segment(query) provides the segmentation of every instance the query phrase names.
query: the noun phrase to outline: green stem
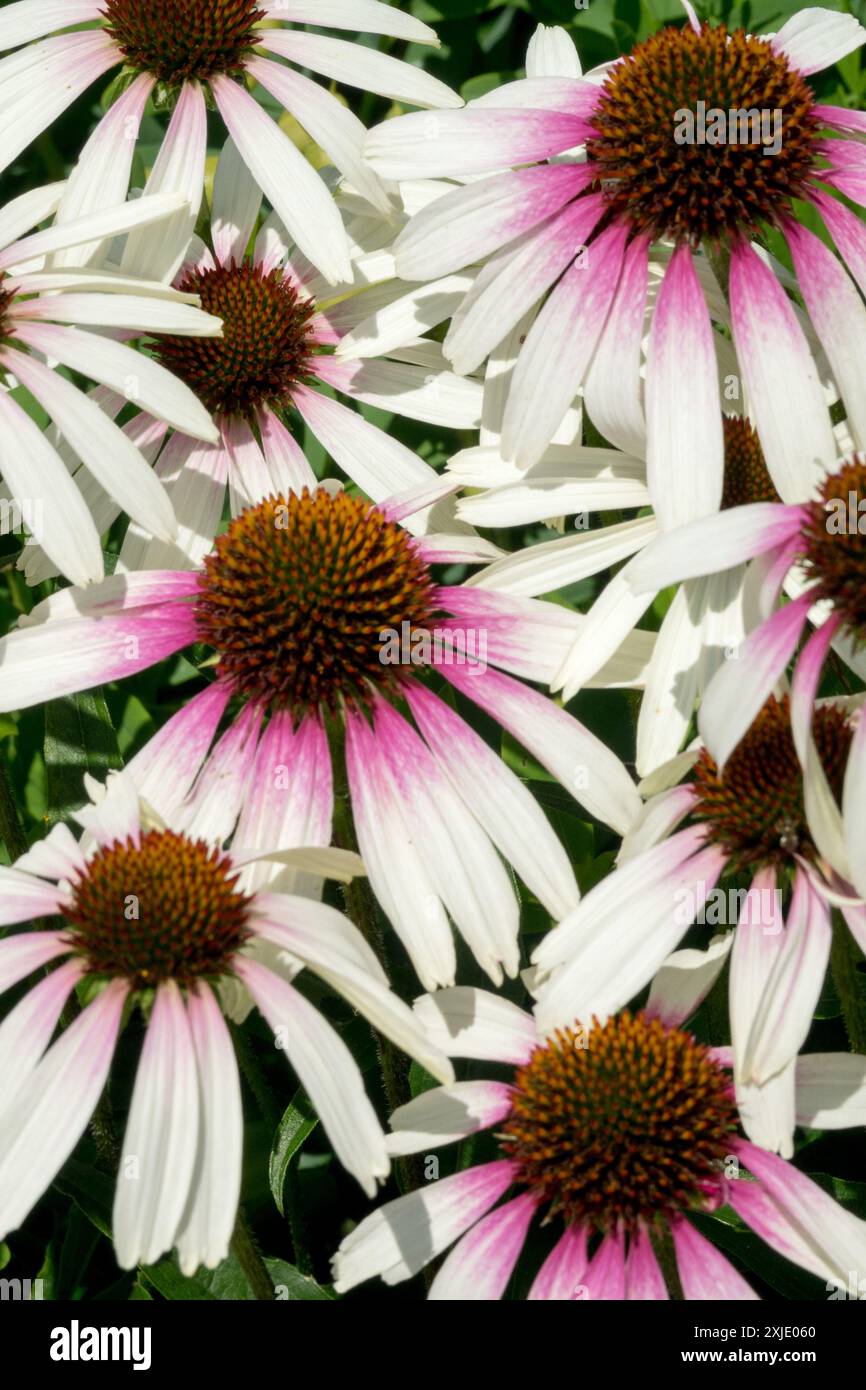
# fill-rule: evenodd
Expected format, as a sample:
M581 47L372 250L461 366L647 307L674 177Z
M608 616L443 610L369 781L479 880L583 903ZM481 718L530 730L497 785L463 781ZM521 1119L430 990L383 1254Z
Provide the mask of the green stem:
M707 255L726 302L729 298L729 279L731 255L730 245L726 242L721 242L716 250L710 245L707 250Z
M274 1285L261 1254L256 1245L242 1210L239 1209L234 1233L231 1243L231 1250L241 1267L250 1285L255 1299L261 1301L273 1301L275 1294Z
M0 833L12 863L27 851L28 843L11 790L5 764L0 760Z
M283 1112L243 1029L230 1020L229 1027L241 1072L255 1100L264 1119L274 1132L277 1128Z
M685 1297L681 1283L676 1259L676 1255L670 1228L666 1224L661 1228L650 1229L650 1239L670 1297L671 1301L684 1301Z
M277 1130L282 1114L277 1098L243 1029L231 1021L229 1025L242 1075L252 1094L265 1121L273 1132ZM296 1163L298 1159L293 1159L286 1173L284 1191L285 1214L292 1243L294 1263L303 1274L312 1274L313 1266L306 1238L306 1230L299 1201Z
M831 971L834 984L841 1004L844 1023L851 1051L860 1054L866 1054L866 992L863 979L856 967L863 957L847 926L838 914L834 914L833 941L831 951Z

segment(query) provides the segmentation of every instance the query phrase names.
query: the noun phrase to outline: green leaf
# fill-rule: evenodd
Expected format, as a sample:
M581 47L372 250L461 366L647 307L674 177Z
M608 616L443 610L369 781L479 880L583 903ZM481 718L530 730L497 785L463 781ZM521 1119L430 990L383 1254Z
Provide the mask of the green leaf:
M286 1177L290 1163L319 1121L305 1093L299 1088L286 1109L278 1126L269 1160L269 1178L271 1191L280 1214L285 1215L283 1196Z
M172 1257L166 1257L155 1264L141 1269L140 1277L166 1299L172 1301L214 1301L218 1296L212 1292L206 1281L211 1276L204 1272L204 1278L183 1276ZM235 1296L242 1299L249 1297L249 1291L244 1280L246 1291Z
M83 779L87 772L103 783L109 771L122 766L115 733L102 690L93 691L50 702L46 705L44 751L47 785L47 818L52 825L79 808L88 800Z
M64 1166L55 1184L59 1191L72 1198L81 1210L103 1235L111 1239L111 1216L114 1194L114 1180L90 1165L71 1158Z
M277 1301L329 1301L337 1299L335 1293L327 1286L320 1285L312 1278L301 1273L295 1266L278 1259L265 1259L265 1264L275 1286L275 1297Z

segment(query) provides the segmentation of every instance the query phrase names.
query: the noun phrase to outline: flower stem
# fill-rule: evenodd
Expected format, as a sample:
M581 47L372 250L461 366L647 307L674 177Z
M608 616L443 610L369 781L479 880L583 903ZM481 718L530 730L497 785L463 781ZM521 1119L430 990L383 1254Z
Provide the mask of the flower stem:
M860 1054L866 1054L866 991L863 978L857 967L863 957L851 933L839 915L835 914L831 953L831 971L834 984L841 1004L844 1023L851 1051Z
M11 790L5 765L0 761L0 835L13 862L27 851L28 843Z
M255 1243L242 1210L239 1208L235 1229L231 1243L231 1250L241 1267L250 1285L255 1299L261 1301L273 1301L275 1294L274 1285L260 1252Z

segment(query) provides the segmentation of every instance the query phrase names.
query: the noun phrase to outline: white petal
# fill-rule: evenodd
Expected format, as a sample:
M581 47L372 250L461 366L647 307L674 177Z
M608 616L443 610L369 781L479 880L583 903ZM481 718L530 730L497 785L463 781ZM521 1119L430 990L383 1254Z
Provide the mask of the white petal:
M0 390L0 469L11 494L26 517L31 514L30 502L36 502L42 515L41 524L31 526L31 532L60 572L74 584L85 585L103 578L104 568L100 539L80 492L45 435L7 392Z
M399 102L422 107L442 108L463 106L463 100L445 84L421 69L371 48L347 41L295 30L285 32L260 30L260 41L264 47L280 56L340 83L373 92Z
M352 281L352 272L342 220L324 181L276 124L244 89L226 77L218 76L210 83L221 114L242 157L302 252L309 257L331 284Z
M199 1137L199 1102L196 1057L183 997L175 981L168 981L158 988L141 1053L121 1153L112 1224L117 1260L122 1268L134 1268L137 1263L151 1264L174 1245L177 1229L187 1203Z
M59 1038L37 1067L26 1090L17 1096L4 1116L4 1134L0 1149L0 1230L4 1235L19 1227L74 1148L85 1129L105 1083L111 1063L128 988L127 983L115 980L96 998Z
M51 371L33 358L11 350L5 355L16 375L51 414L70 445L90 471L126 512L155 534L168 539L176 524L170 503L161 486L140 453L99 407L58 373ZM34 345L31 335L48 333L53 339L62 335L65 355L78 359L81 345L75 340L72 352L66 352L66 336L76 331L32 326L18 335ZM111 352L108 342L94 337L95 347Z
M210 987L202 986L190 993L187 1006L198 1070L200 1115L198 1152L191 1186L190 1203L176 1238L181 1272L191 1276L200 1264L213 1269L227 1256L235 1222L240 1189L243 1140L243 1112L238 1072L231 1039Z
M98 335L71 328L32 324L18 330L17 336L32 347L113 389L151 414L194 438L215 442L218 436L209 415L190 389L153 359L124 345ZM45 407L52 413L50 403Z
M276 1042L285 1052L314 1105L342 1164L358 1181L369 1197L375 1196L378 1179L387 1177L390 1166L382 1131L364 1089L362 1076L349 1050L333 1029L307 1000L283 980L252 960L239 958L236 963L236 971L251 993L274 1033Z
M415 1001L415 1010L431 1039L446 1055L522 1065L527 1061L540 1042L532 1016L500 995L470 987L454 987L423 996Z
M393 1133L387 1136L388 1151L393 1155L423 1152L488 1128L504 1119L512 1109L512 1088L504 1083L485 1081L463 1081L425 1091L393 1112L391 1119Z
M834 13L825 8L806 8L790 16L772 40L772 47L785 56L790 64L805 76L830 66L858 48L866 41L866 32L853 15Z

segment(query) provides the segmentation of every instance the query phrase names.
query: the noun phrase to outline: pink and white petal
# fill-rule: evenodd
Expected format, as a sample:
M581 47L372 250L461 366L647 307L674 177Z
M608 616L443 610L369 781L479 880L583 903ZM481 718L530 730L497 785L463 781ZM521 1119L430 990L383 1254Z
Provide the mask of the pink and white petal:
M732 947L735 933L728 933L714 938L705 950L689 948L676 951L665 960L654 977L645 1010L648 1015L658 1017L668 1026L679 1026L694 1014L720 976Z
M866 355L866 312L861 297L844 268L830 249L813 233L791 219L784 228L807 311L827 356L837 390L846 404L848 424L858 448L866 446L866 377L863 366Z
M823 1279L847 1288L849 1271L862 1269L866 1260L866 1222L849 1213L793 1164L746 1141L735 1141L734 1148L742 1162L758 1181L752 1184L741 1180L730 1183L728 1195L730 1204L755 1232L779 1253Z
M63 964L34 986L6 1016L0 1026L0 1114L30 1081L32 1074L50 1042L70 993L85 972L86 967L83 959L73 959Z
M390 990L389 984L381 979L381 971L362 955L362 945L357 941L346 947L347 928L352 926L336 910L320 903L298 898L274 901L274 895L258 895L256 930L261 937L288 951L339 993L383 1034L445 1085L454 1080L453 1068L442 1052L431 1043L407 1004Z
M452 190L417 213L399 235L394 245L396 269L402 280L427 280L451 274L480 260L519 237L572 201L592 181L589 165L543 165L499 174Z
M605 1235L588 1265L581 1282L581 1297L593 1301L623 1301L626 1297L626 1272L624 1238L620 1233Z
M663 842L681 823L690 813L694 804L694 789L689 783L670 787L649 797L636 820L624 837L617 858L617 863L621 865L648 849Z
M228 457L228 471L229 493L232 515L236 517L249 507L257 504L272 494L272 479L261 447L246 420L237 415L221 416L219 422L222 438L222 445Z
M323 727L317 719L304 719L295 732L291 714L279 711L272 716L258 745L247 796L241 807L233 842L234 858L262 852L276 846L325 846L330 843L334 798L330 753ZM275 863L263 862L247 864L242 875L245 891L251 892L278 878L282 890L315 897L321 894L321 878L301 872L288 872Z
M307 1000L277 975L249 958L236 958L235 971L245 984L274 1033L276 1044L285 1052L316 1109L340 1162L355 1177L370 1198L376 1195L377 1181L387 1177L390 1167L383 1132L365 1092L363 1078L349 1049L329 1024Z
M457 790L497 848L557 921L576 906L580 896L567 856L534 797L485 742L440 699L417 682L406 685L406 701L427 744Z
M772 964L750 1034L748 1047L741 1061L743 1073L749 1079L764 1083L795 1058L808 1035L828 964L832 934L829 909L802 870L798 870L781 945Z
M20 709L132 675L177 652L197 639L191 610L183 604L166 604L161 612L155 608L129 616L121 613L112 617L81 616L19 629L0 641L0 704L9 709ZM62 666L57 663L57 650L65 651Z
M362 714L347 714L346 760L356 831L372 889L401 940L425 989L453 983L456 971L456 955L451 927L444 907L414 837L407 826L392 777L379 744Z
M417 43L439 45L439 40L434 30L414 17L380 0L258 0L258 5L270 18L302 25L309 24L333 28L357 30L365 33L383 34Z
M771 40L773 49L785 57L790 65L806 76L833 65L866 42L866 32L854 15L835 13L823 8L810 7L793 14Z
M548 698L501 673L489 669L481 676L473 675L469 668L454 665L441 667L441 673L464 694L489 713L541 763L596 818L624 834L640 811L641 801L624 764L592 733Z
M508 1160L500 1160L467 1169L381 1206L364 1219L342 1242L332 1262L335 1289L342 1294L367 1279L378 1275L389 1285L401 1282L417 1273L487 1213L512 1184L517 1167Z
M581 579L598 574L619 564L654 539L658 527L652 516L643 517L529 546L522 551L499 558L464 582L468 593L495 591L529 614L543 622L543 612L552 606L545 602L530 604L525 600L549 593ZM558 626L570 639L561 650L548 674L542 668L526 671L530 679L553 682L578 630L584 632L589 615L560 615L556 623L550 618L544 626ZM523 632L522 641L508 644L505 632L503 650L523 648L528 652L540 653L540 644L531 642L529 633ZM518 672L519 667L509 660L498 663ZM600 624L596 640L606 628ZM593 672L598 668L593 660L589 661ZM632 610L637 602L630 593ZM623 592L619 586L611 597ZM620 644L614 643L610 655ZM633 622L624 629L627 635ZM652 600L646 598L643 608Z
M505 1083L488 1081L463 1081L427 1090L394 1111L391 1117L392 1133L385 1139L391 1156L422 1152L487 1129L505 1119L510 1112L513 1101L513 1089Z
M364 154L376 172L386 179L453 178L465 175L490 173L515 165L530 163L567 151L584 140L588 132L587 122L579 117L539 110L510 110L474 108L458 112L413 113L390 120L369 131Z
M155 84L155 78L142 72L102 117L84 147L69 177L56 217L57 224L64 224L95 212L122 204L127 197L137 136L147 101ZM51 261L51 267L82 267L102 259L103 243L92 241L55 253Z
M415 1001L414 1008L432 1041L448 1056L524 1065L539 1044L538 1033L532 1016L501 996L477 988L458 986L423 995Z
M812 115L829 127L861 133L866 133L866 113L858 110L843 108L836 106L819 104L812 107Z
M312 260L331 285L353 280L348 246L340 215L324 181L282 131L246 90L225 76L217 76L209 82L219 110L242 158L302 252Z
M775 870L770 867L756 871L739 916L732 949L729 1002L731 1038L737 1076L750 1079L743 1065L750 1057L753 1026L762 1002L772 970L783 944L784 924Z
M0 61L0 86L4 94L2 134L0 138L0 170L4 170L95 81L111 68L122 63L122 55L110 37L101 30L46 38ZM38 89L38 99L34 101L34 83Z
M603 231L587 249L577 247L577 260L555 288L530 329L517 361L502 427L502 457L526 468L539 460L556 433L587 371L621 274L627 233L625 228L616 224Z
M700 734L719 768L723 767L784 674L800 640L811 605L810 596L804 595L780 609L749 636L740 651L719 669L706 690L698 717Z
M325 88L284 65L260 58L254 58L247 61L246 71L268 91L304 128L354 190L387 217L391 208L390 199L380 180L365 162L363 156L366 128L354 113ZM275 32L263 37L263 46L276 52L279 38L290 40L290 36Z
M864 799L866 795L866 713L861 709L855 726L846 769L842 804L845 844L853 883L860 895L866 898L866 817L863 813Z
M579 1297L585 1286L581 1282L585 1274L587 1262L587 1228L573 1225L568 1227L542 1265L527 1295L527 1301L572 1301Z
M521 963L518 942L519 909L508 874L487 835L450 783L423 741L391 706L380 700L376 708L374 737L388 766L409 827L423 846L423 859L436 890L478 962L497 986L502 984L502 971L514 979Z
M313 491L318 485L315 475L301 447L276 415L268 409L262 409L258 412L257 419L264 457L274 483L274 492L280 493L301 492L305 486Z
M530 1193L524 1193L486 1215L454 1247L437 1273L429 1290L428 1299L434 1301L494 1301L502 1298L524 1243L529 1227L538 1205L538 1199Z
M0 391L0 471L12 497L21 509L22 516L34 519L31 534L57 569L74 584L84 585L101 580L105 574L100 540L91 513L63 462L46 435L7 391Z
M345 406L305 387L296 387L293 394L294 405L315 436L340 467L376 503L431 479L432 470L405 446ZM419 514L408 528L417 534L425 530L423 516Z
M112 1229L117 1259L121 1268L132 1269L139 1263L150 1265L174 1245L177 1231L189 1198L199 1139L199 1088L195 1049L183 997L177 984L172 979L159 985L143 1043L123 1141L113 1209Z
M752 503L699 519L658 537L629 569L630 581L635 592L656 592L669 585L731 568L783 545L798 534L802 518L801 507L766 503Z
M690 1301L722 1300L727 1301L760 1301L758 1296L720 1251L685 1219L679 1218L670 1223L680 1281L685 1298Z
M270 30L260 31L258 37L263 47L281 57L334 81L375 93L401 103L422 107L439 108L455 108L463 106L463 99L442 82L420 68L397 59L376 49L348 41L294 30L287 32Z
M228 478L229 454L223 445L202 442L180 433L172 433L156 464L155 471L170 499L177 521L176 538L169 542L155 539L132 521L127 528L115 572L133 572L143 570L198 570L212 547L221 522Z
M253 234L262 202L262 192L239 153L235 142L229 137L222 149L215 173L211 213L213 247L217 263L223 267L243 260L250 239Z
M99 19L103 9L103 0L16 0L16 3L7 4L0 15L0 51L4 51L43 37L61 29Z
M626 251L619 283L584 384L584 402L593 421L602 436L621 449L640 458L646 457L646 424L642 399L642 343L648 284L648 261L649 239L641 235L632 241Z
M599 196L589 195L568 205L496 253L477 274L474 284L454 316L442 348L460 375L474 371L538 302L573 260L576 249L586 241L604 211ZM530 331L531 323L527 323L514 352L515 360L526 333Z
M248 792L263 718L263 709L251 702L245 705L210 752L188 797L174 817L175 825L194 838L217 844L226 840L233 830Z
M652 319L646 373L647 475L655 513L664 531L718 511L722 497L724 458L722 419L713 332L704 295L693 266L691 246L685 244L677 247L664 275ZM688 389L683 392L682 365L685 359L690 363Z
M68 940L62 932L38 930L20 933L0 939L0 993L8 990L38 969L60 956L68 955L71 948ZM15 924L32 916L53 915L62 910L62 898L58 892L51 892L46 886L3 866L0 876L0 904L4 910L1 924L5 926ZM10 916L21 911L25 916ZM42 896L37 895L36 888L41 890ZM10 906L17 902L17 907Z
M784 503L801 503L809 499L836 454L830 419L818 374L807 343L792 306L776 277L747 243L740 241L733 248L730 269L730 296L733 336L750 401L751 410L770 474Z
M216 682L194 697L169 719L128 764L126 770L135 782L141 797L169 824L173 823L178 809L185 800L203 764L220 720L228 704L231 691Z
M16 327L16 336L31 347L112 389L150 415L197 439L215 443L219 435L209 415L192 391L157 362L122 344L75 328L32 323ZM202 336L212 337L217 320L205 315L201 320ZM85 457L81 459L101 480L107 470L96 470ZM56 373L49 373L55 383L61 380ZM56 423L63 430L63 422L55 415ZM111 487L106 486L106 491L113 494Z
M861 219L837 200L816 189L811 199L820 212L828 229L850 272L860 288L862 293L866 293L866 229ZM865 113L851 112L852 116L861 116Z
M0 1149L0 1230L4 1235L19 1227L75 1147L85 1129L107 1079L128 992L127 982L114 980L90 1004L51 1047L31 1075L30 1083L4 1112L4 1134Z
M199 1141L189 1200L176 1235L180 1271L190 1277L199 1265L213 1269L227 1256L235 1222L240 1191L243 1141L243 1114L239 1077L232 1042L214 995L209 987L203 984L190 992L187 1004L189 1023L196 1057L199 1091Z
M625 1298L629 1301L667 1301L669 1297L664 1278L654 1252L651 1240L645 1227L641 1226L630 1240L625 1266Z
M152 170L145 185L144 196L176 192L183 196L185 206L176 214L145 233L133 232L128 239L121 262L122 270L149 279L170 282L183 263L198 216L203 196L207 147L207 112L203 90L198 81L187 79L183 83L178 101Z
M537 990L536 1020L540 1031L547 1034L578 1019L588 1025L594 1016L602 1021L622 1007L651 980L684 935L716 884L725 862L724 851L709 846L652 887L641 883L635 872L645 858L641 855L610 877L628 876L628 884L621 883L612 911L609 900L603 897L601 905L592 902L594 889L566 922L574 945L566 961ZM658 848L649 854L658 856Z
M796 1063L796 1123L814 1129L834 1129L866 1126L866 1059L861 1055L842 1053L814 1053L798 1057Z

